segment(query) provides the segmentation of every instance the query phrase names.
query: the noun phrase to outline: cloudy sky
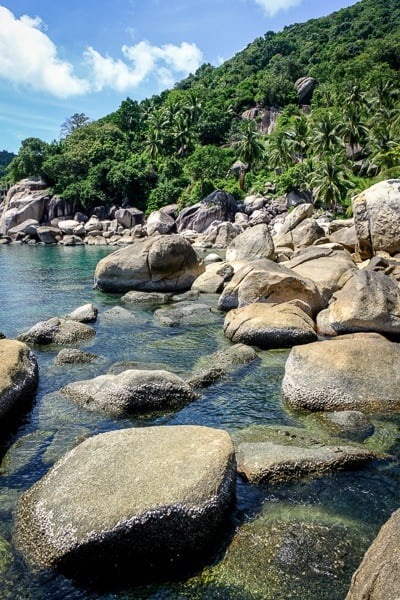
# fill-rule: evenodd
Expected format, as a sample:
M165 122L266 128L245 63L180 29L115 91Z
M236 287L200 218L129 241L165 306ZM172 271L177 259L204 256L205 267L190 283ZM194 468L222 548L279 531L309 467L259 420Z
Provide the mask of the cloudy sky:
M0 0L0 149L17 152L23 139L35 136L47 141L58 139L62 122L75 113L84 113L93 120L117 109L122 101L128 96L139 101L172 86L205 62L217 65L234 55L257 37L269 30L280 31L286 25L322 16L356 3L355 0L5 0Z

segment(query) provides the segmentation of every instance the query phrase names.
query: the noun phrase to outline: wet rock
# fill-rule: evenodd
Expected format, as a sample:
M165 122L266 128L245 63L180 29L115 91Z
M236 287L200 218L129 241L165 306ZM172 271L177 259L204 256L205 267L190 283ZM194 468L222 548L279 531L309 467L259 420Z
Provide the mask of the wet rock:
M65 319L69 319L83 323L95 322L97 318L98 313L98 309L92 303L88 303L81 306L76 309L70 313L66 315Z
M189 426L162 426L119 430L97 435L83 442L67 454L38 482L23 495L18 506L14 540L17 548L34 563L53 568L78 579L123 581L170 577L180 570L186 570L209 555L221 541L235 493L235 463L232 441L226 432L205 427Z
M254 443L242 443L237 448L237 454L238 471L250 483L277 482L308 476L318 476L328 473L358 467L373 459L376 455L369 450L363 448L344 445L338 446L328 446L322 445L309 448L303 448L296 446L281 445L269 441Z
M158 309L154 312L154 316L162 323L169 326L190 325L200 325L209 323L219 319L219 315L211 309L208 305L199 303L187 302L180 302L180 303L170 308L164 308Z
M315 411L356 410L386 414L400 411L400 397L398 391L400 383L400 345L389 341L384 337L375 333L355 333L292 348L286 363L282 386L283 395L291 408ZM381 365L388 365L384 369Z
M190 375L186 378L186 382L194 388L198 388L207 387L224 376L229 372L245 364L247 364L257 359L258 355L253 347L239 343L220 350L207 357L202 358Z
M306 344L317 340L317 336L312 318L294 302L286 302L281 304L259 303L254 303L228 312L225 318L224 327L224 334L232 341L257 346L262 349L291 347L297 344Z
M59 352L56 357L55 361L55 365L57 366L69 364L83 364L90 363L99 358L97 354L92 353L73 348L69 349L64 349Z
M359 411L349 410L347 411L337 411L322 413L319 415L321 423L336 436L344 437L361 441L372 435L374 432L374 427L367 415Z
M396 510L392 515L388 521L384 524L375 540L367 551L359 567L353 575L349 591L345 600L377 599L375 600L397 600L400 596L400 558L399 554L400 538L400 510Z
M121 299L123 302L135 304L150 304L154 305L161 304L166 304L170 301L172 294L166 293L156 292L152 292L130 291L123 295Z
M66 319L61 319L56 316L46 321L39 322L26 332L19 335L17 339L28 344L39 345L48 345L52 344L59 345L65 345L72 344L89 339L95 335L95 330L89 325Z
M27 345L16 340L0 339L0 427L4 426L6 421L11 417L19 415L19 413L25 411L27 402L32 396L36 390L38 383L38 368L36 359Z
M146 370L130 369L116 375L109 374L99 376L93 379L78 381L69 384L60 391L79 404L92 411L100 411L115 415L125 415L141 413L156 410L171 410L179 407L197 397L189 385L182 379L176 375L167 371L159 370Z

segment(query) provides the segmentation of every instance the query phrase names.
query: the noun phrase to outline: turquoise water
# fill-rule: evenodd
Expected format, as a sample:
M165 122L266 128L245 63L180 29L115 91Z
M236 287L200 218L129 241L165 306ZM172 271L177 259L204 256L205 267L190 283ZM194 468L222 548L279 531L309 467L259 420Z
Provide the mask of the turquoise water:
M170 328L162 325L153 317L153 310L124 305L119 295L105 294L93 289L93 275L96 263L111 250L101 247L55 247L1 246L0 251L0 330L12 339L39 321L66 314L84 303L93 302L99 309L95 338L80 347L101 356L99 360L89 365L55 367L54 362L57 352L47 349L35 351L40 371L40 382L34 406L11 437L4 441L8 448L0 468L0 599L141 599L212 599L263 600L295 597L299 600L339 600L345 597L352 573L382 524L400 504L399 433L398 421L374 417L376 433L366 444L389 453L394 459L374 462L362 470L284 485L254 487L238 480L236 508L232 518L232 535L221 547L221 552L204 571L185 581L118 591L96 591L82 588L63 576L30 567L6 544L12 541L13 513L18 497L45 473L56 460L83 437L116 428L160 424L199 424L226 429L235 436L239 430L256 425L279 425L310 426L306 416L287 412L279 392L288 351L261 352L259 360L238 370L204 391L199 399L176 412L129 419L114 419L88 412L63 397L58 390L68 382L93 377L111 370L118 371L133 365L168 369L180 375L188 374L204 357L229 344L222 334L223 314L218 314L217 321L208 325ZM114 306L123 306L131 312L131 318L123 323L107 316L107 311ZM206 296L200 300L215 308L218 297ZM7 560L2 560L2 539L7 549ZM310 547L314 549L311 557L305 549Z

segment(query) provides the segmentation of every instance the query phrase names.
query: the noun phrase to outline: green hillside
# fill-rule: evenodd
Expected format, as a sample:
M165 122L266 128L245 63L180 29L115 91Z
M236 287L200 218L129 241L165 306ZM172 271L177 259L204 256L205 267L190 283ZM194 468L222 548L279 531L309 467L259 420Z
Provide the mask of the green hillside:
M308 191L314 201L334 210L348 205L352 194L379 179L400 175L400 6L397 0L364 0L326 17L287 27L279 33L267 32L218 68L205 64L170 90L139 103L127 98L114 113L92 123L84 114L72 116L64 125L64 139L48 144L36 138L29 138L22 143L19 153L10 165L9 178L14 181L29 175L43 175L58 194L81 202L86 209L99 204L134 205L149 212L167 204L178 202L181 207L196 202L216 188L222 188L241 198L250 191L264 192L266 180L274 183L276 195L295 189ZM314 92L300 102L295 83L301 77L313 77L316 86ZM266 134L262 126L265 110L272 108L280 113L275 131ZM246 164L245 178L229 168L238 158ZM243 118L243 111L256 108L250 118Z

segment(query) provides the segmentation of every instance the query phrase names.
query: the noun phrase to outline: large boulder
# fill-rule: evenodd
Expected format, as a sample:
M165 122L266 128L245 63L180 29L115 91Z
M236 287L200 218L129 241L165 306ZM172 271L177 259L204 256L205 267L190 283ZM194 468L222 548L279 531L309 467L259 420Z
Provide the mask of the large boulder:
M30 219L34 220L38 222L42 222L45 212L46 206L50 198L45 184L42 180L30 179L26 179L11 187L7 194L4 203L4 209L0 221L0 232L4 234L13 228Z
M390 277L379 271L361 270L353 272L342 288L334 294L328 309L329 319L329 324L337 334L367 331L373 331L395 338L400 337L400 290L397 282Z
M214 262L206 265L206 269L194 282L192 286L192 290L198 290L203 293L221 293L227 281L228 281L233 277L234 270L231 264L223 261L221 262Z
M289 406L296 409L316 411L355 410L386 414L400 411L400 397L399 393L400 377L400 345L389 341L384 337L375 333L358 333L339 336L329 340L315 342L304 346L297 346L292 349L287 360L282 385L283 394Z
M95 335L95 330L90 326L73 320L54 317L46 321L39 322L26 332L19 335L17 339L27 344L40 345L63 345L74 344L89 339Z
M275 256L275 251L274 244L267 224L260 224L248 228L242 233L236 236L226 249L226 260L229 261L244 259L249 261L264 258L274 260Z
M202 202L189 207L185 208L180 212L176 221L177 231L192 230L199 233L205 232L210 225L215 221L233 221L237 208L235 198L230 194L222 190L217 190L208 196L204 198Z
M194 281L206 268L188 241L181 235L170 235L156 236L135 241L131 246L120 249L104 258L97 265L94 278L95 287L105 291L118 292L126 292L132 290L168 292L177 292L189 289Z
M175 374L162 370L151 370L129 369L116 375L112 374L102 375L92 379L73 382L64 387L61 391L79 404L92 411L100 411L115 415L124 415L148 412L152 410L169 410L179 407L196 398L196 396L191 387Z
M155 233L160 234L168 234L172 232L175 228L175 219L165 211L161 210L150 213L147 219L146 226L147 235L151 236Z
M285 263L286 267L293 270L296 274L302 277L313 281L318 289L325 305L327 304L333 293L339 289L342 276L350 270L356 270L357 268L349 252L333 248L328 245L323 247L319 246L306 248L295 253L291 259Z
M130 208L122 208L115 211L114 217L118 223L124 227L129 229L135 226L144 222L144 213L136 208L132 207Z
M6 339L0 339L0 429L4 423L10 416L14 416L22 405L25 409L25 402L36 390L38 383L38 368L36 359L27 345L19 341Z
M17 548L34 563L53 568L79 579L113 579L120 584L125 578L135 581L150 578L170 578L180 571L186 572L198 560L204 561L220 542L235 494L235 463L233 445L228 433L212 428L193 426L131 428L100 434L86 440L62 457L49 472L21 497L18 507L14 540Z
M294 85L298 94L298 98L299 104L310 104L313 93L315 88L317 84L316 80L312 77L308 76L304 76L297 79Z
M346 600L359 600L363 599L378 600L398 600L400 596L400 510L396 510L383 526L377 537L367 551L359 567L353 576Z
M224 333L231 341L254 345L262 349L277 348L284 348L316 341L317 337L313 321L294 301L279 304L263 303L254 303L228 312L225 318L224 327Z
M373 257L378 251L385 251L390 254L394 254L400 251L400 178L378 182L351 200L357 238L357 249L362 259Z
M301 300L310 306L312 313L316 313L323 308L323 301L315 283L283 265L267 259L258 259L244 264L234 275L221 294L218 303L218 307L225 311L257 302L264 302L279 303L294 300Z

